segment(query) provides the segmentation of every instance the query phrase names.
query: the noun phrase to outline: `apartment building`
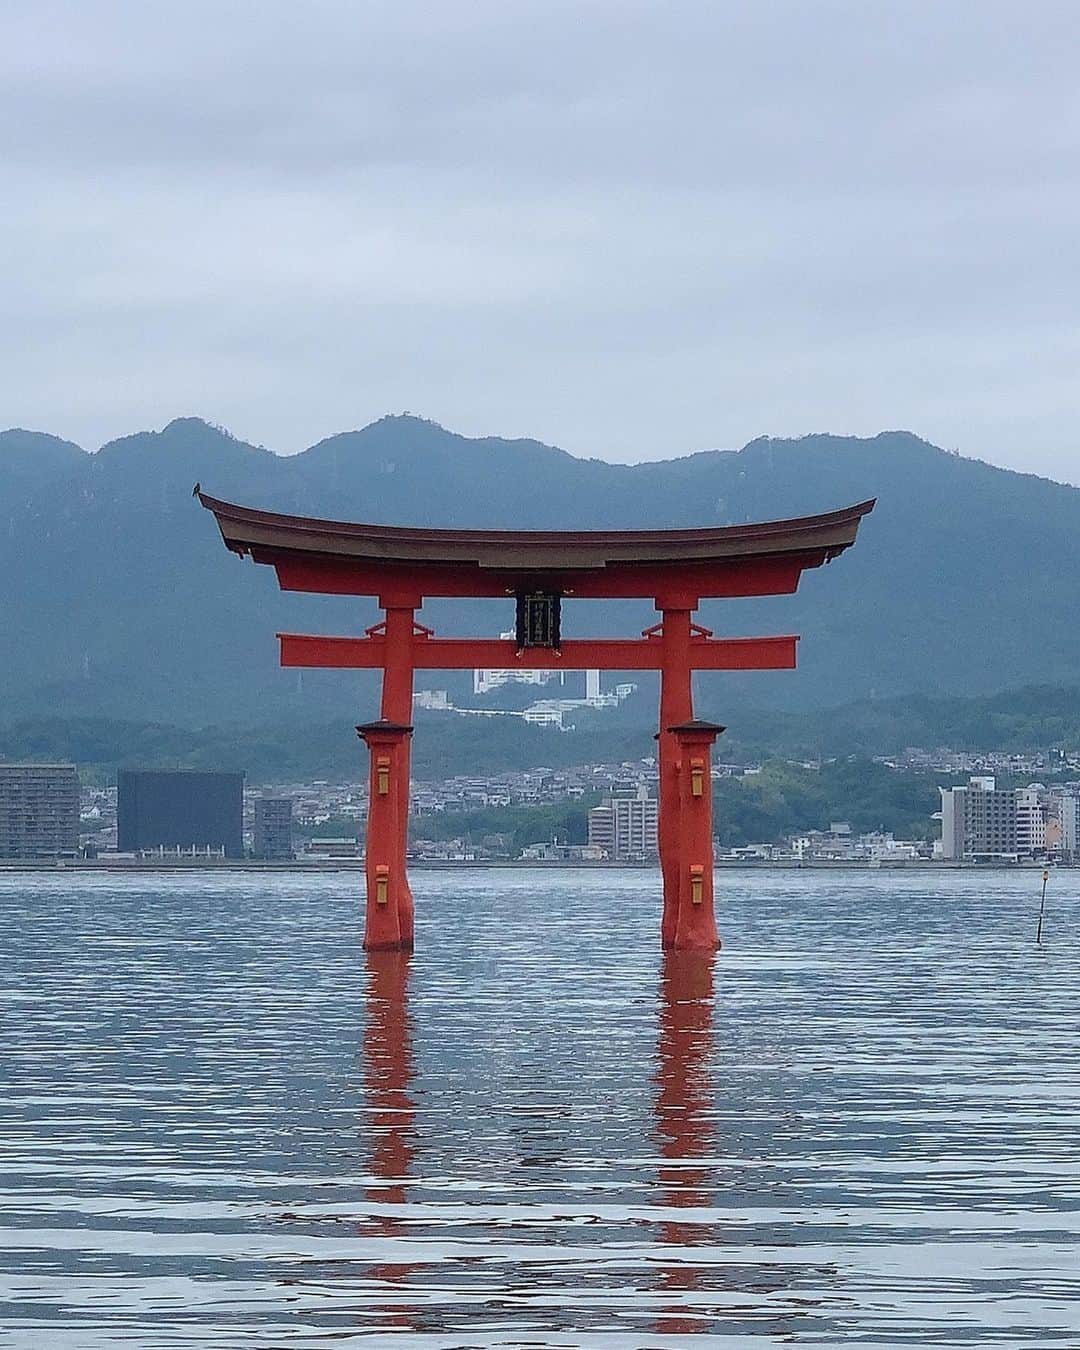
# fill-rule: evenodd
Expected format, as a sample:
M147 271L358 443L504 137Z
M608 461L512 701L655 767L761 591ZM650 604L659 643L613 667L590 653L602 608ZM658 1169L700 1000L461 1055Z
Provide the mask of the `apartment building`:
M76 853L79 843L79 785L76 767L72 764L0 764L0 859L31 859Z
M641 861L655 858L658 853L658 801L649 796L646 788L642 785L632 797L614 797L588 812L588 845L598 848L612 861Z

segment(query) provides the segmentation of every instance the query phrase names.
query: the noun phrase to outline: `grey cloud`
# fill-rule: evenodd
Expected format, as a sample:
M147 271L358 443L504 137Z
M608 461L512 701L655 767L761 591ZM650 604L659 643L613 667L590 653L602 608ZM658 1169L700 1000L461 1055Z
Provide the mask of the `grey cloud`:
M172 6L84 0L74 5L13 3L0 18L0 138L5 322L0 333L0 422L37 425L88 443L193 411L276 448L296 449L326 433L405 406L465 431L539 435L577 452L633 458L821 429L866 434L895 425L992 460L1080 481L1075 380L1080 92L1072 72L1080 14L1070 2L1029 5L992 0L869 6L857 0L684 3L200 3Z

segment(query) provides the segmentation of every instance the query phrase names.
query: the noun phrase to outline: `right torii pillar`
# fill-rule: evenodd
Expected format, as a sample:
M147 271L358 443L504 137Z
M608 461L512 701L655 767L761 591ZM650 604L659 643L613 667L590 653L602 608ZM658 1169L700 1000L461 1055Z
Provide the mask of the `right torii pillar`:
M723 726L693 718L691 651L693 628L690 607L670 608L657 603L662 615L663 662L661 668L660 729L657 736L659 779L658 838L663 883L662 944L668 950L714 950L720 946L714 911L713 803L712 798L711 748Z

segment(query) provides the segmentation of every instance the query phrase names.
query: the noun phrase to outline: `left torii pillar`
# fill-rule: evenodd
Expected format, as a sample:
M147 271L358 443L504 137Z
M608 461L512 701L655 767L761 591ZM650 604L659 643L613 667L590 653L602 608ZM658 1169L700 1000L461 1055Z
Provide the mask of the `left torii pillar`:
M366 843L366 881L367 893L364 947L368 950L413 950L414 940L414 906L406 866L410 789L410 759L413 664L414 607L382 603L384 610L385 649L380 720L356 727L369 749L369 798Z
M664 945L679 951L712 951L720 946L714 910L713 808L710 754L712 745L725 728L716 723L695 719L667 728L675 746L669 789L672 799L667 805L675 817L672 827L677 843L675 862L665 875L665 911L669 914L670 936Z

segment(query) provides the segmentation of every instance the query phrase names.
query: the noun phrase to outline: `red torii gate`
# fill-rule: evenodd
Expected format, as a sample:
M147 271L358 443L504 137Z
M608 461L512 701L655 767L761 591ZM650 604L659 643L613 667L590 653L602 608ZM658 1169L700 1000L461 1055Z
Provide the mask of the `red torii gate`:
M376 597L385 617L361 638L278 634L282 666L382 669L381 718L356 728L370 751L370 791L366 849L367 896L365 946L368 950L413 948L413 902L406 871L410 779L409 760L414 670L475 668L660 670L661 680L659 733L659 842L663 883L662 943L669 949L713 949L719 945L714 915L710 748L723 727L693 718L692 671L795 668L797 636L719 639L691 619L702 598L787 594L796 591L803 570L828 562L855 542L860 521L875 506L872 500L835 512L792 520L700 529L592 532L490 531L402 528L297 517L255 510L210 498L196 485L195 496L213 513L228 549L274 567L282 590ZM426 597L516 598L516 635L512 640L440 638L414 618ZM651 598L662 619L636 639L561 640L562 598Z

